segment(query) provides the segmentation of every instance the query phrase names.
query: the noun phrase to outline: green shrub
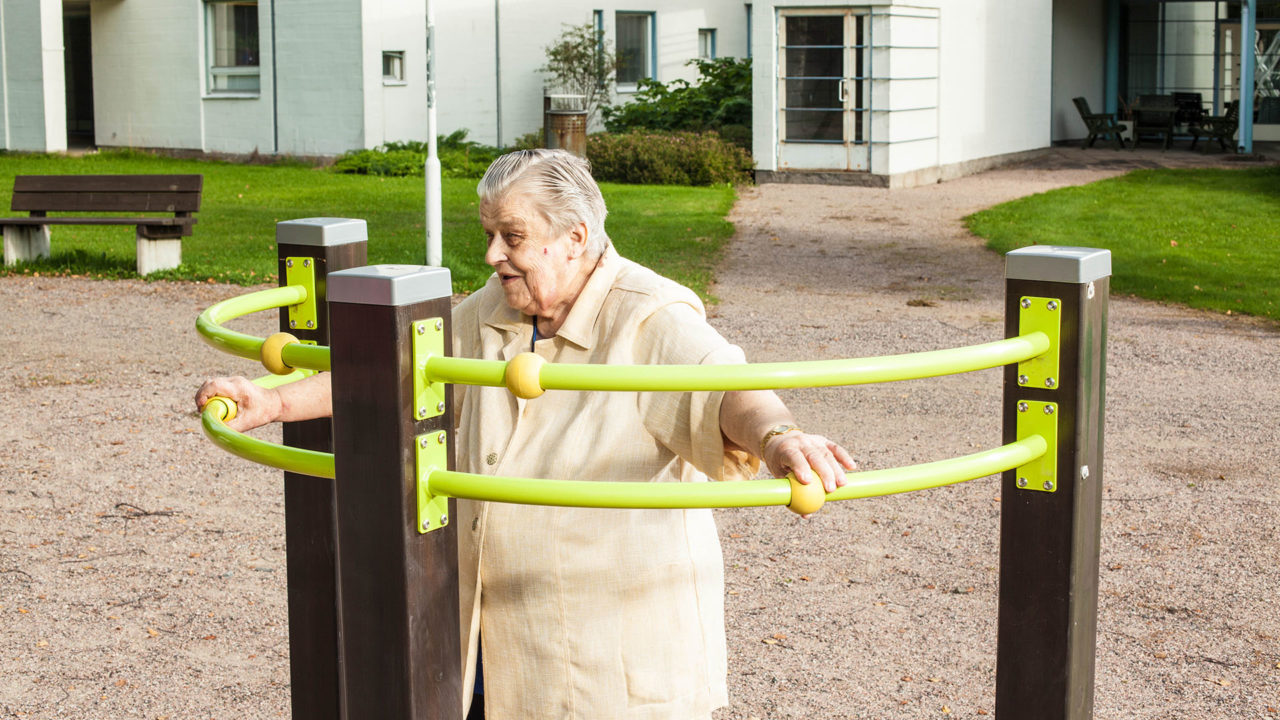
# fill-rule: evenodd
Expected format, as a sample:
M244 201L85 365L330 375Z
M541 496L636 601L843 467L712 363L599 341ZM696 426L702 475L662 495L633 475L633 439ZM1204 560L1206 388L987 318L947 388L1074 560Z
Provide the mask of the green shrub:
M598 181L639 184L704 186L708 185L749 183L753 161L743 149L724 140L715 132L647 132L636 131L625 133L596 133L587 138L587 154L592 164L593 174Z
M513 143L511 150L528 150L542 148L544 145L544 128L537 129L539 130L518 136Z
M388 176L422 176L427 152L427 143L423 141L407 140L387 143L372 150L354 150L339 156L331 167L334 172ZM441 166L441 177L480 178L491 162L505 151L498 148L466 140L468 129L460 129L447 136L437 136L437 153Z
M689 63L697 66L700 78L695 86L680 78L667 84L650 79L641 79L631 103L602 109L606 128L611 132L622 132L635 129L704 131L724 129L727 138L743 146L749 146L752 118L751 86L752 88L751 59L718 58L711 60L693 60ZM746 143L740 142L745 130Z

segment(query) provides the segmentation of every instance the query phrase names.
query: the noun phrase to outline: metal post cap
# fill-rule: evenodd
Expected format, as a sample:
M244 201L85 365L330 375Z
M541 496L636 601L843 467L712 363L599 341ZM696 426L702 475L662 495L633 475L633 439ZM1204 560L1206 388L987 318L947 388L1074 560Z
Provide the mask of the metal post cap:
M391 306L403 306L440 298L446 298L452 295L450 271L446 268L414 265L395 265L388 264L360 267L329 273L327 277L328 302Z
M1111 275L1111 255L1110 250L1083 247L1034 245L1010 251L1006 256L1006 279L1013 279L1084 284Z
M367 222L362 219L316 217L277 222L276 231L277 244L285 244L320 247L326 247L368 241Z

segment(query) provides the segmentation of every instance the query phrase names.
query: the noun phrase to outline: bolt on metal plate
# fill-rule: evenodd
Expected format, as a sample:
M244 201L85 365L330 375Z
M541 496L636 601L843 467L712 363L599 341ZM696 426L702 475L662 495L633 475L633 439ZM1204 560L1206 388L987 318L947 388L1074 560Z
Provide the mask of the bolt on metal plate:
M1018 412L1016 416L1017 440L1022 441L1037 435L1044 439L1046 449L1044 454L1015 468L1016 487L1021 490L1040 492L1054 492L1057 486L1058 440L1059 417L1056 412L1057 407L1056 403L1031 400L1018 402Z

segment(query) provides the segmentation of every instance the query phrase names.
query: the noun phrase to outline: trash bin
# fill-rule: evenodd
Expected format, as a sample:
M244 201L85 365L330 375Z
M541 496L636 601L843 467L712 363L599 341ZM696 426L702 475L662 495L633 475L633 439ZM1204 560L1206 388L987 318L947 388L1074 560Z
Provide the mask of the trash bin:
M586 157L586 137L587 115L586 111L550 111L546 119L547 124L548 148L557 149L564 149L581 157Z
M574 94L544 94L544 144L549 149L563 149L582 157L586 157L587 112L585 106L585 96Z

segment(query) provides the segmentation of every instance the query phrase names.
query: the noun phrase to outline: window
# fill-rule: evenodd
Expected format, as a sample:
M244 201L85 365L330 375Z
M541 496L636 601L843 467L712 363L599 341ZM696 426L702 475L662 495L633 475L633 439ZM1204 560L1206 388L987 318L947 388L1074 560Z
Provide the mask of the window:
M617 81L619 85L634 85L642 78L654 77L654 28L653 13L643 12L616 12L616 43L619 66L617 73Z
M258 5L256 0L206 0L206 22L208 53L208 89L210 93L258 93L260 89L258 24Z
M716 30L704 28L698 30L698 58L707 60L716 58Z
M382 55L382 73L384 83L404 83L405 79L404 72L404 51L384 51Z

